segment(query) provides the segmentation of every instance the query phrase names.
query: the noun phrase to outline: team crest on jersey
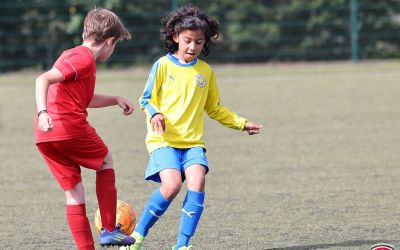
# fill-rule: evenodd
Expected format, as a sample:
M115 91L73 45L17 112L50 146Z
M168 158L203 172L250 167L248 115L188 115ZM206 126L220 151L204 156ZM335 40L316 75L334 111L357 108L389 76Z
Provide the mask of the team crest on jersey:
M175 75L173 75L169 74L168 77L171 81L175 81Z
M198 74L197 76L196 74L195 80L198 86L202 88L206 85L206 79L202 74Z

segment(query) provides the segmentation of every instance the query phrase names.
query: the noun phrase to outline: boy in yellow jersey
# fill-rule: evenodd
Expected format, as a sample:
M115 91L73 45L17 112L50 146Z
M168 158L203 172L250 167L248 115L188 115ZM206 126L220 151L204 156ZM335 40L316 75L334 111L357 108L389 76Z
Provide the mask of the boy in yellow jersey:
M219 34L219 24L197 7L189 6L179 8L162 20L163 24L161 36L167 50L167 55L156 61L151 70L144 92L139 101L147 116L147 125L148 131L146 142L150 157L145 179L161 183L161 187L153 192L132 235L136 240L136 244L122 249L140 249L149 230L165 211L181 189L182 183L186 178L187 194L182 206L181 221L176 245L172 249L188 249L189 240L193 236L203 210L205 181L205 176L209 169L205 152L205 145L203 141L204 111L213 119L230 128L247 131L250 135L259 133L262 126L247 120L220 104L220 98L215 76L210 66L197 57L202 53L207 56L209 51L208 47Z

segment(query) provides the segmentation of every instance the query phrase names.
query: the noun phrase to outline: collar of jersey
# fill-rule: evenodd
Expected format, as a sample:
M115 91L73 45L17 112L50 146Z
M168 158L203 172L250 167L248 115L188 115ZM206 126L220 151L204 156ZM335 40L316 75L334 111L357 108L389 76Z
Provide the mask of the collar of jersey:
M197 62L197 56L192 62L188 63L181 63L177 57L175 56L170 52L168 52L167 55L168 58L174 63L179 66L185 67L189 67L195 65Z
M81 47L85 48L88 52L89 50L90 56L91 54L94 61L95 59L93 53L90 48L87 47L83 45L79 45L75 47Z

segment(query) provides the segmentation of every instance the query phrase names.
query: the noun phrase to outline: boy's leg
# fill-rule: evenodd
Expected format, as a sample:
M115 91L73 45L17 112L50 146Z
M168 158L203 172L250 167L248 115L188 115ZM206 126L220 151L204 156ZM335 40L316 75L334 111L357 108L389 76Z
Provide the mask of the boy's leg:
M176 249L183 247L188 246L190 239L194 234L202 214L205 195L204 191L205 181L206 168L204 166L196 164L187 168L185 173L187 180L187 186L188 188L186 196L182 205L181 221L176 245Z
M98 202L101 218L102 223L102 227L106 229L110 232L114 230L115 226L116 218L117 192L115 185L115 173L113 169L105 169L107 170L97 171L96 174L96 191Z
M102 227L106 229L110 232L114 231L116 219L117 193L115 184L116 180L115 177L115 172L113 168L113 162L110 153L108 153L103 162L102 166L100 170L96 172L96 191L100 213L101 215Z
M86 215L84 191L81 181L80 170L79 165L70 160L69 158L58 152L63 149L68 149L63 142L49 142L45 143L39 143L37 146L49 168L61 187L64 191L66 196L66 217L72 234L76 243L77 248L80 250L95 250L90 225Z
M117 191L115 185L115 174L113 168L113 161L107 147L98 135L94 131L78 138L74 139L49 143L41 143L37 146L44 156L53 174L59 182L61 186L66 192L68 200L68 192L74 189L76 184L82 182L80 166L91 169L96 170L96 190L102 222L102 226L110 232L114 230L116 217ZM80 201L74 204L84 203L84 201ZM73 200L78 197L72 195ZM52 152L48 152L51 148Z
M76 243L77 248L80 250L94 250L94 244L93 240L89 221L86 215L86 211L85 204L80 204L76 205L66 205L66 215L69 226Z
M110 232L114 230L115 226L117 195L117 191L115 185L115 174L113 168L113 161L107 147L99 136L94 131L85 135L75 139L67 140L62 142L62 147L58 148L63 155L78 166L77 169L79 172L73 174L67 173L69 175L63 179L70 179L74 180L77 179L81 182L80 170L79 166L91 169L96 170L96 192L99 205L99 208L102 220L102 226Z
M183 203L182 208L181 221L177 240L176 249L184 246L188 246L190 239L194 234L201 216L203 210L203 206L205 194L204 192L197 192L189 190L188 189L186 197Z
M122 249L137 250L141 249L144 239L147 235L150 229L158 220L165 212L170 205L171 201L169 201L161 194L160 189L156 189L150 197L148 202L143 211L139 222L136 226L134 232L130 235L135 238L135 242L132 246L125 248L119 248Z
M169 147L163 147L156 150L151 153L149 162L145 177L146 180L151 180L157 182L161 182L161 187L153 192L149 199L149 200L143 211L139 222L132 235L136 240L135 244L129 248L124 249L139 250L143 244L144 238L148 233L150 229L165 212L172 201L181 189L182 181L179 158L179 150Z
M150 229L166 211L178 192L180 191L181 183L181 176L179 171L175 169L166 169L160 172L161 183L161 187L153 192L149 199L149 200L142 213L142 215L132 235L136 241L134 245L128 248L119 248L122 249L137 250L141 249L144 239L147 235Z
M69 226L72 234L74 238L78 249L81 250L94 250L94 244L93 240L89 221L86 215L84 191L82 183L80 181L74 188L65 191L66 197L66 215Z
M139 233L141 236L146 237L150 228L152 227L165 212L169 206L171 202L164 198L160 191L160 189L157 189L152 193L146 206L144 209L141 217L138 224L135 229L135 232Z
M149 230L165 212L169 206L172 201L179 192L182 184L181 173L176 169L171 168L162 170L159 174L161 181L161 187L153 192L145 208L144 209L138 225L136 226L135 231L144 237L147 236Z
M120 229L120 225L115 226L116 218L117 194L115 183L115 173L113 167L113 163L112 158L109 152L104 159L102 164L100 168L96 173L96 191L102 223L102 229L99 236L100 245L105 246L124 246L133 244L136 241L130 236L124 234Z
M39 143L38 147L60 185L66 191L68 203L68 195L72 198L80 197L72 192L77 183L81 183L81 171L79 166L83 166L91 169L98 170L108 168L105 166L112 166L112 159L107 159L108 152L108 148L96 133L92 133L75 139L49 143ZM101 203L107 203L107 198L110 194L110 198L114 200L113 193L115 193L115 201L114 210L110 213L112 217L104 216L108 221L112 221L111 233L105 229L100 235L101 237L100 244L107 245L129 245L135 242L133 238L122 233L117 226L115 228L116 204L115 175L113 170L99 174L99 183L106 182L110 182L114 184L109 189L108 184L104 184L105 189L100 187L98 193L109 193L102 196L101 200L105 197L106 201ZM83 186L82 188L82 202L77 201L68 205L84 203ZM109 164L104 164L105 160ZM107 207L104 209L107 211Z

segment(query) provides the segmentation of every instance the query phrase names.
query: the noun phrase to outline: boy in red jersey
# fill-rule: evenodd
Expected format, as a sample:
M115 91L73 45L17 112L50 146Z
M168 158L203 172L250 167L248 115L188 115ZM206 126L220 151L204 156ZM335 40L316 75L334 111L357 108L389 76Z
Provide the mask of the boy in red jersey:
M101 246L126 246L134 243L134 239L120 231L120 225L115 226L117 194L112 157L107 147L87 120L87 108L98 108L115 105L121 106L124 115L130 115L133 111L133 104L124 97L94 94L96 75L96 60L102 62L108 59L113 52L117 42L131 37L119 18L112 12L102 8L96 7L87 14L84 22L83 41L81 45L65 51L57 60L51 69L39 76L36 80L36 98L37 112L35 123L36 144L46 163L66 195L66 217L78 249L87 250L95 250L90 225L86 214L84 190L82 183L80 166L91 169L96 170L96 191L103 227L99 236Z

